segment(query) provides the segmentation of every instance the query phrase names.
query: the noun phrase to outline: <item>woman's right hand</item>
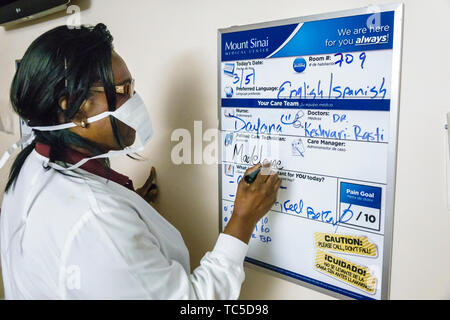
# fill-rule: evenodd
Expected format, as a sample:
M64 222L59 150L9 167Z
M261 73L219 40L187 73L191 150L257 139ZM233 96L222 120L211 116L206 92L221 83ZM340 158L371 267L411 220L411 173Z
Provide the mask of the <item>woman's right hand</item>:
M270 169L270 163L268 162L263 164L261 169L252 185L245 182L243 178L239 182L232 216L225 229L224 233L231 235L243 241L243 242L248 243L256 223L268 212L275 202L277 197L277 192L281 184L281 180L276 172ZM261 167L261 163L246 170L245 176Z

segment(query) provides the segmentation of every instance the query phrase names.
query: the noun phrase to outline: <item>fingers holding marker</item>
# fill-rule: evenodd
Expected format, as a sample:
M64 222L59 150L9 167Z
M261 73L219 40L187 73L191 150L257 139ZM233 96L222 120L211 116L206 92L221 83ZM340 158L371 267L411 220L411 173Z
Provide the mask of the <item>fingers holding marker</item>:
M274 198L274 203L275 203L278 196L278 190L280 189L282 180L279 178L278 177L272 187Z
M261 167L260 171L256 177L255 181L254 183L258 185L265 183L268 177L269 177L272 170L271 169L270 162L265 160Z
M261 169L261 165L259 162L258 164L250 168L245 171L244 176L242 180L245 181L245 185L248 186L254 182Z
M254 166L249 168L245 171L244 175L247 175L259 169L262 165L263 164L259 163L255 165Z
M253 188L267 183L268 179L275 175L277 178L278 174L277 171L271 169L271 164L269 161L265 160L263 164L259 164L245 171L244 176L242 180L244 180L247 186L253 184L254 186Z
M277 182L278 180L282 181L278 178L278 173L276 171L272 170L271 174L268 177L266 181L266 185L267 184L270 186L274 186Z

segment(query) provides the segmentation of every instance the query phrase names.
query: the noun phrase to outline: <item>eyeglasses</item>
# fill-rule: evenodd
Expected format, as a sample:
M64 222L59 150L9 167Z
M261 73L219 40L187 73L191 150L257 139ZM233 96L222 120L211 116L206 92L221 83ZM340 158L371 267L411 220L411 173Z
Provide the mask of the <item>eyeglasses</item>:
M131 78L131 81L121 85L116 85L115 88L116 93L128 96L130 98L134 95L135 91L134 90L135 80ZM95 86L90 88L91 91L98 92L105 92L105 91L104 87L99 86Z

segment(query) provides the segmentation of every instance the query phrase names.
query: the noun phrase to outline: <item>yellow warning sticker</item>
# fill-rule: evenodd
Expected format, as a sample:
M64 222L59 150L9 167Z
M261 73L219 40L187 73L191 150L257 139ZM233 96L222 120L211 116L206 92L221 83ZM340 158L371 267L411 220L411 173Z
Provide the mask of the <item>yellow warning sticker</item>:
M376 279L370 272L368 268L357 264L323 251L321 250L317 250L314 268L318 271L326 274L360 289L371 294L375 293L376 283Z
M370 242L367 237L363 236L342 235L338 234L324 233L316 232L314 237L315 239L315 245L318 249L322 249L348 254L352 254L371 257L377 257L377 248L375 244Z

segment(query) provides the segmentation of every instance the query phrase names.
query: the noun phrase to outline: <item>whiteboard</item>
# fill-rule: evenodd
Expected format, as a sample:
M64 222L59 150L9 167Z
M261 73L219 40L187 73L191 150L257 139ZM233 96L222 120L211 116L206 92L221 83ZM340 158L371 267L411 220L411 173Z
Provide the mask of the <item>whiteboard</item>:
M220 134L219 197L219 227L222 232L232 215L237 185L246 169L266 159L270 161L283 181L274 206L257 224L250 240L245 265L339 298L366 299L388 299L390 283L399 102L401 54L403 19L403 4L391 4L229 28L218 30L218 113Z

